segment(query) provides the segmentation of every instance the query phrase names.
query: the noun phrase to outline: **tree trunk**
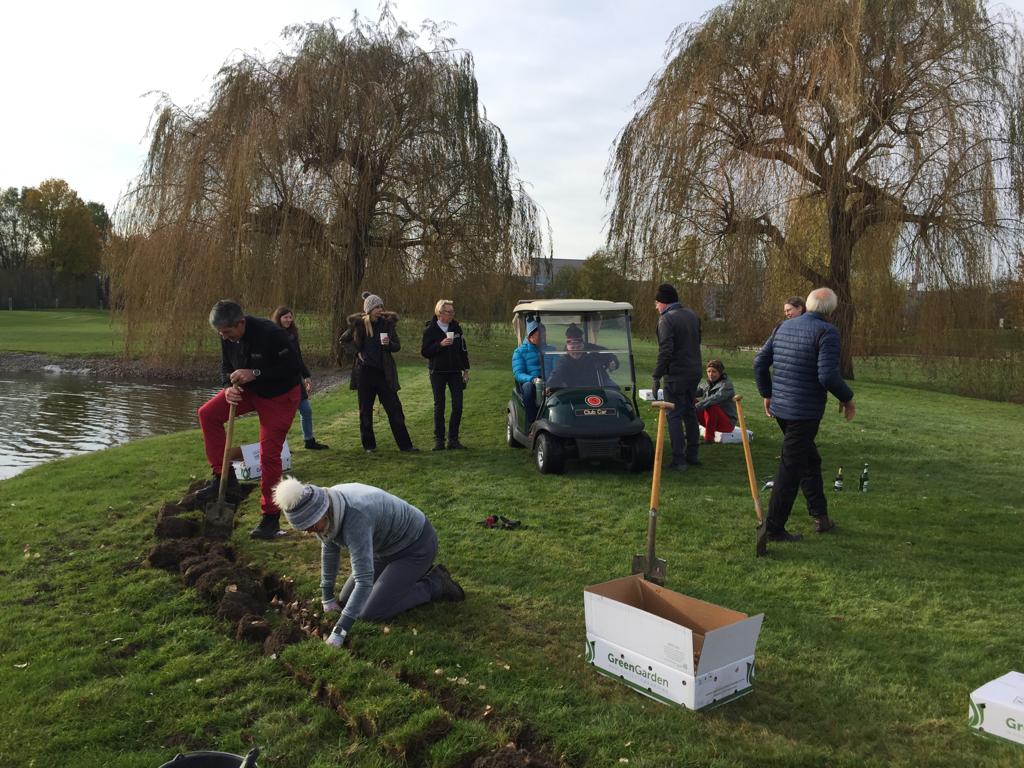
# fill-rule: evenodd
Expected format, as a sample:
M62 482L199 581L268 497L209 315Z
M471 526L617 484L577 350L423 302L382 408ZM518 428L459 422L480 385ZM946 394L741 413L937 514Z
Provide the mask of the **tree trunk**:
M358 301L360 288L364 277L369 246L369 224L373 211L373 206L357 206L351 213L352 226L345 251L339 254L337 259L340 277L337 286L333 311L334 352L336 361L339 365L344 363L344 351L336 341L346 329L348 316L362 308Z
M852 350L853 346L853 333L856 312L852 296L850 280L854 238L851 230L849 214L844 210L841 203L837 203L830 211L830 254L829 287L837 294L838 306L829 320L838 328L841 343L840 364L840 372L844 379L853 380L854 375Z

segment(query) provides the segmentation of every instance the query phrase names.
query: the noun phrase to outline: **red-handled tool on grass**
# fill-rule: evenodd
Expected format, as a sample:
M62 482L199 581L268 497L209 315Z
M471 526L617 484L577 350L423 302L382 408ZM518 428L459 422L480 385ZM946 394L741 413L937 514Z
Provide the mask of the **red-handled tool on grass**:
M667 564L665 560L655 557L655 540L660 494L660 485L666 415L667 411L675 407L671 402L655 401L650 404L658 409L658 423L655 447L648 525L646 554L634 555L632 562L632 574L643 574L644 579L660 586L665 584Z
M755 477L747 429L745 423L743 408L741 402L743 396L737 395L733 397L736 404L750 490L754 503L758 523L756 539L756 556L761 557L767 553L768 532Z
M230 404L228 420L226 426L226 435L225 446L220 476L220 481L217 500L207 505L205 511L205 526L208 538L229 538L232 527L236 505L225 501L229 473L234 471L230 460L233 441L234 424L236 412L236 404Z

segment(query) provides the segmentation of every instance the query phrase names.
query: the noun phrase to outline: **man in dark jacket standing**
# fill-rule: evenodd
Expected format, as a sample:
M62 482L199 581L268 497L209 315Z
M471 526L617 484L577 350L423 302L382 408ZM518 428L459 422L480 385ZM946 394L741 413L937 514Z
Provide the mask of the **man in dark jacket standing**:
M799 541L802 536L786 531L785 527L799 488L805 496L809 514L815 519L815 530L822 534L835 528L835 523L829 518L821 473L821 458L814 443L830 392L840 401L840 410L848 421L854 418L855 410L852 391L840 374L840 337L837 329L824 319L835 310L838 302L835 293L827 288L817 288L807 296L805 314L796 316L781 323L756 356L753 364L757 387L764 400L765 413L771 418L775 418L783 434L782 452L768 507L767 526L769 539L775 541Z
M653 376L653 390L656 396L663 383L666 401L673 403L675 407L667 413L667 419L672 449L672 461L668 469L684 471L691 465L698 464L699 429L694 406L696 391L702 372L702 361L700 349L701 325L695 313L680 304L677 291L671 284L662 283L656 291L656 306L660 316L657 327L658 354Z
M230 405L235 403L237 416L256 410L259 420L261 479L261 523L249 535L254 538L271 539L283 534L279 524L280 511L273 499L273 489L282 476L281 450L300 401L301 367L287 332L272 321L245 315L238 303L224 300L217 303L210 312L209 322L222 339L222 390L197 410L207 458L213 472L213 479L197 494L201 501L216 499L222 471L232 473L232 468L222 466L226 438L224 426L228 419Z

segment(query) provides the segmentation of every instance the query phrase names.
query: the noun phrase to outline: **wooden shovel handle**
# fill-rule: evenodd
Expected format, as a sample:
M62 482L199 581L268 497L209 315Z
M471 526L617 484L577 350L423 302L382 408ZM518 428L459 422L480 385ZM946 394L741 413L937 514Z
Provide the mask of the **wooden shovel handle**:
M226 429L225 449L223 457L217 503L219 508L223 503L226 495L226 490L228 482L228 473L234 471L230 462L231 448L233 441L234 426L236 411L236 405L232 402L229 409L229 414Z
M664 436L667 411L675 408L672 403L664 401L654 401L650 404L658 409L658 420L656 436L650 503L650 510L657 510L660 502L660 483L662 467Z
M739 422L749 484L755 510L759 524L764 522L764 516L759 493L757 487L754 471L742 404L741 405L742 395L736 395L733 400L736 403Z

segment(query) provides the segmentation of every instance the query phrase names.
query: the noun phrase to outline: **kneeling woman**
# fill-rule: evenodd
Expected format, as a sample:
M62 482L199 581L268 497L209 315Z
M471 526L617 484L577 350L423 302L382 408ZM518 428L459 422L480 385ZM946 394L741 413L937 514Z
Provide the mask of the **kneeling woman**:
M724 371L724 366L721 360L713 359L708 362L706 369L707 380L699 384L697 391L697 400L695 406L697 418L705 431L705 442L714 442L716 433L730 433L735 429L737 421L737 412L733 398L735 394L733 384Z
M293 478L286 478L275 487L274 498L293 527L301 531L315 533L321 543L321 586L324 612L342 612L326 643L339 648L357 619L377 621L391 618L418 605L434 601L462 601L465 595L443 564L433 565L437 549L437 534L423 512L401 499L378 488L357 483L338 484L327 488L301 483ZM337 598L334 592L342 547L350 553L351 573Z

